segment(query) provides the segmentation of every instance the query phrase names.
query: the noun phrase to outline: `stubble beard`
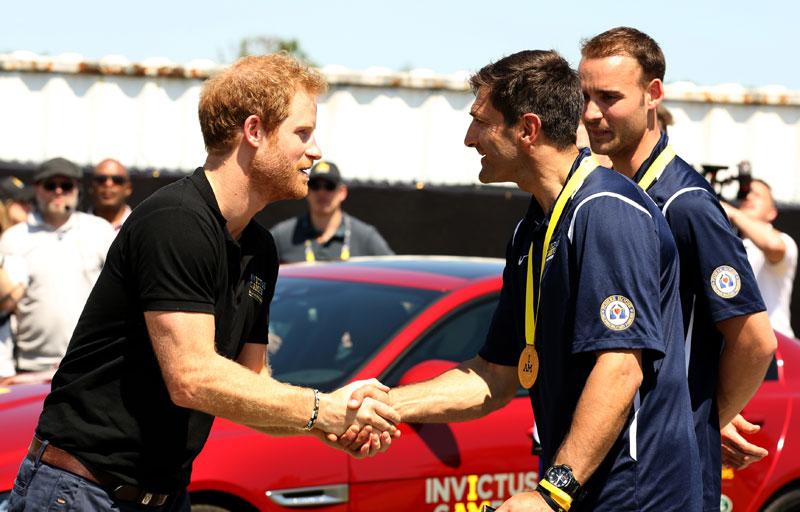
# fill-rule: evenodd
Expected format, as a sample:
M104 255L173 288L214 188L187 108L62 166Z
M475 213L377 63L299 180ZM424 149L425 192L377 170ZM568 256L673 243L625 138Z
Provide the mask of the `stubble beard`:
M39 211L46 222L56 224L66 221L70 216L72 212L76 211L77 203L77 194L75 197L65 198L63 204L56 204L54 200L49 202L36 197L36 203Z
M300 199L305 197L307 193L307 179L304 183L298 169L283 152L273 146L267 154L256 153L251 163L250 176L250 186L259 196L268 202L286 199Z

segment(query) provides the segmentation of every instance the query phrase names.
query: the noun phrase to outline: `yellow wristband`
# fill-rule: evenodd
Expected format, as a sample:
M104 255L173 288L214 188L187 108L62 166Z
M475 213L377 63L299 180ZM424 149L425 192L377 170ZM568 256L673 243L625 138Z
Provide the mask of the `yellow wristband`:
M549 492L551 496L565 511L569 511L572 501L573 501L571 496L548 481L543 479L544 480L540 480L539 485L540 485Z

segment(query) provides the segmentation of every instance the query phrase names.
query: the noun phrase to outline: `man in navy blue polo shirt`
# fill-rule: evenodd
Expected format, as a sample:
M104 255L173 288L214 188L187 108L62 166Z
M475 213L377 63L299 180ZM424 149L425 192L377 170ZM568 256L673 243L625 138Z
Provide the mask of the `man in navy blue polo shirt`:
M700 471L685 375L676 250L667 224L653 202L631 181L597 164L587 150L577 150L575 135L583 103L578 76L563 58L553 51L522 51L485 67L470 79L477 96L471 110L472 121L464 143L481 153L481 182L513 182L532 195L529 211L517 226L508 248L502 293L484 346L477 357L429 381L390 390L390 403L406 422L437 422L465 420L483 416L509 402L522 382L530 391L543 448L542 461L548 469L535 492L518 493L497 509L504 512L567 510L700 510Z
M669 223L679 252L681 269L680 286L687 356L686 365L701 459L703 464L704 510L719 510L721 481L720 448L720 425L724 425L723 438L732 450L740 450L744 456L759 457L766 453L747 443L737 433L737 428L751 428L738 414L762 381L776 347L776 340L744 249L708 183L670 147L666 133L661 134L657 121L657 108L663 99L664 55L655 40L635 29L620 26L584 42L579 70L585 101L583 120L588 132L592 151L609 156L616 170L637 182L656 202ZM649 266L647 259L635 259L637 265Z

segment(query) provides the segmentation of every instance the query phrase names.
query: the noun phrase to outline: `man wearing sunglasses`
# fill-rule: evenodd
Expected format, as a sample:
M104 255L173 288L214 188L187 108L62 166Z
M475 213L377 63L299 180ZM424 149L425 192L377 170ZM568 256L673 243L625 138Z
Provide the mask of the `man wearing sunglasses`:
M17 314L17 326L15 356L16 375L2 382L6 384L48 380L63 356L84 304L102 268L108 248L113 237L113 231L107 222L97 217L76 211L78 200L78 184L83 172L74 163L62 158L55 158L42 164L34 175L35 208L26 221L9 228L0 239L0 254L9 279L0 281L0 297L7 297L0 305L1 310Z
M105 159L96 166L92 176L91 195L93 203L90 213L103 218L111 224L115 231L118 231L131 212L131 208L126 202L133 190L127 170L119 161L112 159Z
M337 165L328 161L320 161L310 170L307 199L309 208L307 213L280 223L273 227L271 231L277 247L280 263L348 260L352 256L389 255L395 254L376 228L344 212L341 206L349 192L343 181Z

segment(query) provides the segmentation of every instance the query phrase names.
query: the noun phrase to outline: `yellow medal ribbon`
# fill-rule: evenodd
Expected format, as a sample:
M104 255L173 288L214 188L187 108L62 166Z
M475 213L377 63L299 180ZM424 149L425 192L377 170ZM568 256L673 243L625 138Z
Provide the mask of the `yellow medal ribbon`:
M567 202L588 176L593 171L600 165L592 156L587 156L568 180L557 199L550 217L542 248L542 256L540 268L539 288L534 309L532 257L533 245L532 242L528 252L525 315L525 333L526 347L521 356L518 370L520 381L524 387L530 388L535 381L538 368L538 357L535 352L535 343L536 321L541 296L542 280L549 251L551 240Z
M675 158L676 154L673 148L668 144L655 160L638 183L641 188L646 191L661 175L664 171L667 165Z

